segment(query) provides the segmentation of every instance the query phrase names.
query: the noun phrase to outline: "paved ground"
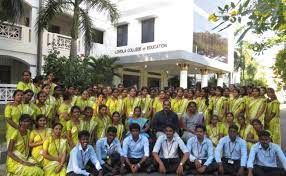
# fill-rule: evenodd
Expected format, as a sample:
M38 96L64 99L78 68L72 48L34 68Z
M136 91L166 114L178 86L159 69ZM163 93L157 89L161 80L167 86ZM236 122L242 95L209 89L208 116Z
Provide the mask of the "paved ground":
M286 154L286 137L282 135L286 134L286 104L282 104L284 105L281 105L281 115L280 113L281 120L281 124L282 140L282 148L285 154ZM0 176L4 176L5 170L5 164L0 165ZM137 174L135 175L141 176L145 176L149 175L154 176L159 175L161 174L155 173L151 174ZM172 176L174 175L170 175L168 176ZM130 176L132 175L131 173Z

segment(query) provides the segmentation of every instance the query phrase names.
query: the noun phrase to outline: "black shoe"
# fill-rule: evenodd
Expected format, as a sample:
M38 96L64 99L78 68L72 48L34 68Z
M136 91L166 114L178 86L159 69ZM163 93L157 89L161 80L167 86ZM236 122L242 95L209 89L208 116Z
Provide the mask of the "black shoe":
M150 165L146 170L147 173L149 174L155 172L156 170L154 166L155 165Z

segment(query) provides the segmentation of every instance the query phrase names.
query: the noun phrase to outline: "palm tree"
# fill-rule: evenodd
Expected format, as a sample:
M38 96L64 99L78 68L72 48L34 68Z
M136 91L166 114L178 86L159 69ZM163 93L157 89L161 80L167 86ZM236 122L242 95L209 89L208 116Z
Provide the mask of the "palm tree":
M108 13L112 22L119 18L119 13L115 5L108 0L46 0L42 9L39 14L38 23L41 28L47 28L49 22L57 15L61 15L68 11L72 10L73 14L71 32L72 42L71 40L70 57L72 58L77 57L77 40L79 36L79 31L84 32L86 49L90 50L92 42L91 43L92 35L92 27L93 29L92 21L88 13L89 9L96 9L99 13L104 11ZM87 8L82 7L89 7Z
M106 85L110 85L112 84L113 76L115 75L119 77L121 76L115 73L115 71L119 68L123 67L122 66L116 63L119 59L120 58L113 58L106 55L104 55L97 58L91 57L87 57L89 58L88 63L88 65L93 72L95 72L92 74L95 74L99 82Z
M14 23L19 21L21 16L23 15L23 0L0 0L0 21L6 21Z

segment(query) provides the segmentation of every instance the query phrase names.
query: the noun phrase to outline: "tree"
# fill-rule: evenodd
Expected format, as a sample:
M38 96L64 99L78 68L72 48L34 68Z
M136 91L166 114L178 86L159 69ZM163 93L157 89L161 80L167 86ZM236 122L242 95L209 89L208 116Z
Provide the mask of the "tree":
M14 23L19 21L20 19L23 14L23 0L0 0L0 21L6 21Z
M71 35L72 39L71 43L70 56L72 58L77 58L77 38L78 40L80 29L84 33L85 37L85 41L86 49L90 50L92 42L92 32L93 24L91 19L88 13L89 9L96 9L99 13L104 11L108 13L112 22L119 18L119 13L115 5L108 0L46 0L42 9L39 14L38 23L40 28L47 28L50 21L57 15L61 15L71 10L73 11L72 18ZM89 8L83 8L87 6Z
M279 90L280 89L285 86L286 78L286 50L284 49L282 50L280 50L276 56L276 60L274 66L272 68L274 72L275 77L275 81L278 86Z
M97 83L107 85L111 85L113 80L113 76L116 75L115 70L121 66L117 64L118 58L112 58L105 55L98 58L91 57L87 57L83 58L78 57L71 59L63 56L59 56L59 51L52 51L48 56L44 58L45 62L43 68L45 73L52 72L54 73L56 77L60 79L65 86L75 86L83 89L92 84Z
M275 45L283 44L286 40L286 0L239 0L236 2L234 1L229 3L222 7L218 7L219 11L218 13L214 13L209 16L209 20L219 24L214 28L221 31L237 23L241 25L240 29L235 33L240 36L238 38L238 42L241 41L248 32L251 32L258 35L262 35L270 31L274 33L275 37L263 39L262 41L257 41L249 45L251 49L255 51L260 52L271 47Z

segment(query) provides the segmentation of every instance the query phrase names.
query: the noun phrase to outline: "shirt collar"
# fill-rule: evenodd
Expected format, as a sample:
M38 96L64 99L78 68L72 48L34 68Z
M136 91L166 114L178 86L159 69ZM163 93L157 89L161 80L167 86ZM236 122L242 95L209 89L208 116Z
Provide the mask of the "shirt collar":
M88 152L89 148L87 145L87 149L84 151L81 145L82 144L78 144L78 149L79 151L83 151L84 153Z
M207 143L206 142L206 138L204 136L204 138L201 144ZM195 142L199 143L197 136L195 138Z
M238 138L240 137L236 136L236 138L233 143L237 143L239 139ZM229 142L232 142L229 136L228 135Z
M107 143L107 138L105 136L104 141L104 145L108 147L110 147L114 145L115 141L116 138L114 138L110 145Z
M267 149L265 150L262 146L260 142L259 143L258 148L262 150L269 151L267 150L271 150L271 143L269 143L269 145Z
M137 143L138 142L141 140L141 135L139 133L139 137L137 141L134 141L132 135L130 135L131 142L132 141L133 141Z

